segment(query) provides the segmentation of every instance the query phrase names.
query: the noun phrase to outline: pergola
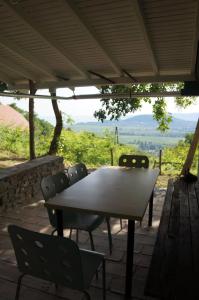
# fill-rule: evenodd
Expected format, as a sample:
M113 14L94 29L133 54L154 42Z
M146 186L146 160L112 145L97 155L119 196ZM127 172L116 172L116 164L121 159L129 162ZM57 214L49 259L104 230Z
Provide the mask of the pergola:
M199 5L197 0L169 0L165 1L153 0L57 0L0 0L0 7L0 80L8 84L9 89L30 89L30 80L34 85L35 89L88 86L100 86L110 84L130 84L135 83L194 81L198 81L198 62L197 57L199 22L198 10Z

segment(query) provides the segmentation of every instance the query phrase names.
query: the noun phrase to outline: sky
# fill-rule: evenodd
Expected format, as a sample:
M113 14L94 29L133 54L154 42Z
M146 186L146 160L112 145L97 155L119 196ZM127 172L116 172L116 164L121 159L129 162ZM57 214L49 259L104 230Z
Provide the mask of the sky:
M99 99L91 99L87 100L59 100L59 106L60 110L71 116L75 122L84 122L97 120L93 116L94 111L99 109L101 106ZM54 114L52 108L51 101L42 99L35 99L35 111L39 117L53 122ZM199 112L199 103L198 99L196 104L189 107L185 110L181 109L180 111L175 105L173 97L167 99L167 105L169 113L177 113L181 112L184 113L188 113ZM9 104L15 102L17 106L27 111L28 111L28 99L14 100L14 98L10 98L0 97L0 102L3 104ZM94 94L98 93L97 88L93 87L85 87L81 88L75 88L75 94ZM127 115L129 117L133 115L142 114L152 114L152 106L149 104L144 104L141 110L132 115L132 113ZM60 96L65 96L65 97L73 95L72 91L66 88L57 89L57 95ZM49 95L48 90L38 90L37 94Z

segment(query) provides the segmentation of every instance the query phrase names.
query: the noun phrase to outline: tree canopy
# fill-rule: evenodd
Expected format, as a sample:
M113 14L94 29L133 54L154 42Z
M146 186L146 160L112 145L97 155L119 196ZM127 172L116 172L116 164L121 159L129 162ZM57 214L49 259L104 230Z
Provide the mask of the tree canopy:
M141 98L135 98L105 99L101 99L102 107L97 111L95 111L94 115L98 120L103 121L107 119L113 120L117 120L131 112L135 112L142 108L143 103L151 103L153 107L153 115L154 119L158 122L158 129L162 131L169 129L169 125L172 120L172 116L167 110L167 100L163 97L159 97L155 98L155 102L153 104L151 98L147 97ZM120 85L104 86L99 89L101 94L112 93L130 93L153 92L176 91L180 91L183 87L184 83L151 83L149 84L137 84L125 86L124 85ZM181 108L185 108L192 104L196 101L196 97L176 97L175 100L176 105Z

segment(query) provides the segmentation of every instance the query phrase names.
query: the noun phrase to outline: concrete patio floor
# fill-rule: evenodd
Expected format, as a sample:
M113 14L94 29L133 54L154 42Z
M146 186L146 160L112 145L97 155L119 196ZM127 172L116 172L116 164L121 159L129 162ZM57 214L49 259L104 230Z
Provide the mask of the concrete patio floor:
M5 212L0 210L0 300L11 300L15 298L16 284L19 273L16 265L14 253L7 231L8 224L15 224L25 228L44 233L51 234L52 228L49 224L48 216L43 204L45 202L40 198L36 200L16 208ZM105 253L107 258L106 267L107 300L119 300L124 298L121 293L124 287L126 251L126 243L127 221L123 219L123 228L121 231L119 219L111 219L111 223L113 239L113 254L109 257L107 231L106 224L104 224L93 233L96 251ZM132 299L151 299L153 298L144 296L144 288L150 262L155 241L166 190L160 189L155 190L153 224L152 228L147 228L148 213L147 211L140 227L139 221L136 225L134 257L133 294ZM50 300L67 299L76 300L83 299L83 294L61 287L56 290L53 284L45 281L28 276L26 276L23 281L20 297L20 300L31 300L35 299L40 300ZM89 290L91 298L96 300L102 299L101 280L100 274L97 281L95 277ZM89 237L86 232L79 232L79 247L87 249L90 249ZM65 236L68 236L69 231L65 230ZM73 239L75 239L75 231L73 231Z

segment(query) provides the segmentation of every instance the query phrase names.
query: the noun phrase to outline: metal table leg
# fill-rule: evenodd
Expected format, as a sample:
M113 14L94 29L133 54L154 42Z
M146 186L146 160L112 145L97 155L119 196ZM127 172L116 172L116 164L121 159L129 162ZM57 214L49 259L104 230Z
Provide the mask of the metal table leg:
M62 210L56 210L57 226L58 236L64 237L63 236L63 214Z
M130 299L131 297L132 283L133 265L134 247L134 239L135 225L135 221L131 220L128 220L128 225L127 244L127 249L126 268L126 273L125 292L125 299Z
M149 213L148 226L151 227L152 225L153 210L153 200L154 192L152 192L149 202Z

